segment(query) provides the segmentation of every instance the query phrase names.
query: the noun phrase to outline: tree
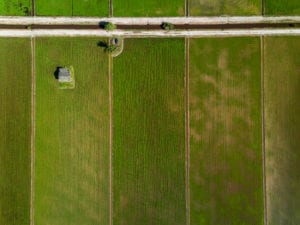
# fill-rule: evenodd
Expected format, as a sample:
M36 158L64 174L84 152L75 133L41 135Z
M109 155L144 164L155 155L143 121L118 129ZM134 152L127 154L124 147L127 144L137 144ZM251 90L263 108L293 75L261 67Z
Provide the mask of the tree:
M104 28L106 31L110 31L116 29L116 25L110 22L107 22L104 24Z
M166 22L163 22L161 26L164 30L173 30L174 28L174 24Z

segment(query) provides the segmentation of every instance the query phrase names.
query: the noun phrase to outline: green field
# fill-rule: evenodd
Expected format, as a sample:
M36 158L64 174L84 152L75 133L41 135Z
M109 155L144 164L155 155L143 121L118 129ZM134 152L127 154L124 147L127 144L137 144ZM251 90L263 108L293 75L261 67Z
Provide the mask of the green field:
M0 39L0 110L0 188L0 224L7 225L28 225L30 217L30 173L31 145L31 60L30 39L22 39L12 38L10 39Z
M66 225L64 224L83 225L108 224L109 216L109 114L108 56L97 45L99 39L93 38L38 38L36 42L36 115L35 160L35 224ZM53 74L58 66L73 66L76 82L76 89L58 89L58 82Z
M113 60L113 88L114 92L113 119L114 144L113 155L113 173L114 207L113 221L114 225L160 225L164 224L181 225L186 223L185 178L185 72L184 39L125 39L123 53Z
M189 15L194 16L209 16L232 15L238 15L242 16L253 15L260 15L261 13L261 0L189 0Z
M42 0L35 0L36 15L41 16L108 16L109 11L108 0L82 0L78 1L70 0L46 0L48 1Z
M3 16L30 16L31 14L32 7L31 4L31 0L1 0L0 3L0 15Z
M300 13L300 1L298 0L265 0L265 13L268 15L298 15L299 17Z
M269 225L295 225L300 224L300 169L299 165L300 161L300 132L300 104L299 100L300 88L300 76L299 72L300 58L300 37L266 37L265 42L265 108L266 140L267 192L268 219Z
M190 161L191 225L207 225L211 224L234 225L263 225L263 186L261 136L261 106L260 45L259 38L231 38L217 39L211 38L209 39L190 39L190 46Z
M119 17L117 16L126 17L132 17L163 16L184 16L185 14L185 1L183 0L149 0L145 1L137 0L114 0L113 5L113 12L114 16Z

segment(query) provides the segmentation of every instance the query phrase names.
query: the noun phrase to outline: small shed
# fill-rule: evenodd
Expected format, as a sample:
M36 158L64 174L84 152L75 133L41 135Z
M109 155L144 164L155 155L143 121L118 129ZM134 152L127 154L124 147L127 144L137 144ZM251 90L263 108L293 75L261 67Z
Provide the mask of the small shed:
M70 70L66 68L59 68L58 73L58 81L61 82L65 83L66 82L70 82L72 81L71 77Z

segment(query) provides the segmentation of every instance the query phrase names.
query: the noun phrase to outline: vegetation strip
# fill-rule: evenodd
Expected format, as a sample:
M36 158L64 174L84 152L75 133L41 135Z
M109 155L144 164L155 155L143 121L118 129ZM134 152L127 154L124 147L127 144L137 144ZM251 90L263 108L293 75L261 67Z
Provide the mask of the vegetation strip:
M108 55L109 61L109 68L108 66L109 72L108 70L109 76L109 101L110 121L110 154L109 158L110 162L110 172L109 170L110 176L110 219L109 221L110 225L113 225L113 82L112 78L113 74L113 61L111 55Z
M261 43L261 109L262 133L262 148L263 176L263 182L264 202L264 224L267 225L267 200L266 181L266 160L265 141L265 104L264 77L264 69L265 63L264 59L265 55L264 50L264 36L262 36L260 37Z
M186 94L185 92L186 98L186 125L186 203L187 225L191 224L190 223L190 183L189 185L190 179L190 120L189 101L189 49L190 47L189 42L189 38L185 38L185 66L186 70L185 74L186 78L185 82L186 90Z
M35 37L31 37L31 53L32 65L31 70L32 74L31 81L32 82L31 89L31 189L30 208L30 225L34 225L34 184L35 164L35 84Z

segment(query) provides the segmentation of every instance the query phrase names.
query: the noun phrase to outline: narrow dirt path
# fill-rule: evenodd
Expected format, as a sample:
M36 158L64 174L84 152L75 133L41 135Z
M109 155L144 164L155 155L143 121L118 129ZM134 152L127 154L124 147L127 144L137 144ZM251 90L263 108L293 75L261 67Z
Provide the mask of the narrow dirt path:
M109 161L109 173L110 181L109 179L110 193L110 214L109 219L110 217L109 224L112 225L113 225L113 89L112 76L113 60L111 56L109 55L109 80L109 104L110 124L110 143L109 150L110 148Z
M185 74L186 80L185 78L186 96L186 122L186 170L186 211L187 225L191 224L190 223L190 172L189 174L190 166L190 121L189 102L189 38L185 38L185 60L186 64L185 68L186 68Z
M261 124L262 134L262 150L263 170L263 183L264 203L264 224L267 225L267 200L266 181L266 162L265 143L265 104L264 77L265 72L264 71L264 62L265 64L264 55L264 36L262 36L260 37L261 43L261 120L262 126Z
M32 10L31 14L34 18L35 14L35 0L32 0L31 2L32 6Z
M188 17L189 15L189 0L185 0L185 16Z
M32 59L32 67L31 65L32 75L31 94L31 179L30 183L31 187L30 209L30 225L34 225L34 187L35 159L35 88L35 39L33 36L31 39Z
M112 17L113 15L113 0L109 0L109 17Z

